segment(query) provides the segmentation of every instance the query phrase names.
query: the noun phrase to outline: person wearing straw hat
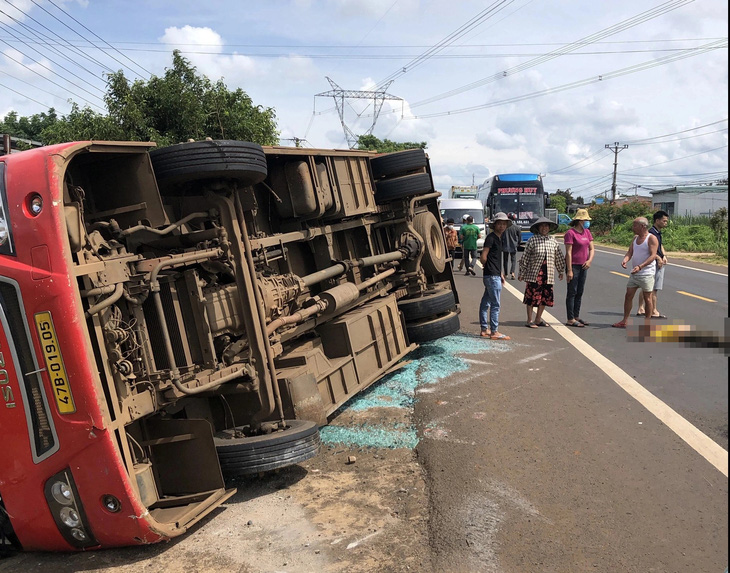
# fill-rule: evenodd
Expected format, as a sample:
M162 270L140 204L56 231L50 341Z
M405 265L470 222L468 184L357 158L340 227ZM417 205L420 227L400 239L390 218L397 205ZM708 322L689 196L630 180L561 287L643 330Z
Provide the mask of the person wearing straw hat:
M580 318L581 303L588 271L594 257L594 248L593 237L589 229L591 218L587 209L578 209L570 224L570 227L564 236L566 267L567 293L566 299L567 319L566 325L581 328L589 324Z
M523 301L527 309L527 327L534 328L551 326L541 318L545 307L554 305L554 296L553 289L555 270L559 272L559 280L562 280L565 267L565 258L559 245L549 233L557 229L557 224L544 217L540 217L529 227L533 235L526 244L525 249L519 263L519 273L518 280L527 282ZM532 317L533 307L537 307L534 322Z
M490 224L491 231L485 239L480 257L480 261L483 267L483 282L485 289L479 306L479 319L482 337L488 337L493 340L508 341L510 337L498 331L498 324L500 307L501 292L505 279L502 269L502 235L512 222L504 212L497 212Z

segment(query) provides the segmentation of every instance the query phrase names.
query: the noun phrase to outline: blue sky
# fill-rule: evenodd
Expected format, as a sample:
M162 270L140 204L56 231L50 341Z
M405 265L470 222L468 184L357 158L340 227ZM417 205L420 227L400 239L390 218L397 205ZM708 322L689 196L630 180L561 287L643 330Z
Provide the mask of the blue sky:
M104 71L122 69L130 80L163 74L175 47L212 81L222 78L230 89L243 88L258 105L275 108L283 146L299 137L307 147L342 148L348 147L333 98L316 95L332 91L328 77L344 90L383 90L400 100L386 100L375 124L374 135L398 141L427 141L437 190L446 191L453 185L480 184L489 174L504 172L540 172L549 190L568 189L587 198L610 189L615 154L605 145L629 145L618 154L618 192L632 194L671 185L704 182L727 177L728 82L727 7L722 0L699 0L587 2L579 0L510 0L449 2L425 0L270 0L254 2L166 0L124 1L0 0L0 117L12 110L27 116L54 107L62 114L70 109L69 99L103 112ZM356 134L366 133L374 121L372 100L346 100L344 122Z

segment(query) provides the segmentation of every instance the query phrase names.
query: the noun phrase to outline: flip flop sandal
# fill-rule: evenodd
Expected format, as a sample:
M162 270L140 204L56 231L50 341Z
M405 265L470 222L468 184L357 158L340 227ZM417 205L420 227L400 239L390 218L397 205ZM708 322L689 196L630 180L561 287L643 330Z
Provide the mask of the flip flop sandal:
M666 315L660 314L658 315L652 315L651 318L654 319L666 319L667 317Z
M635 316L640 317L646 316L645 315L645 313L643 312L637 312Z
M584 321L581 319L576 319L577 321L578 322L584 326L589 326L589 323Z
M617 328L626 328L627 326L628 325L624 322L622 321L620 322L619 322L612 324L612 327Z
M527 323L524 325L529 328L538 328L538 327L535 323L531 322Z
M579 321L575 321L571 323L566 323L565 322L566 326L578 328L582 328L585 326Z
M490 336L491 341L492 340L502 340L507 341L512 339L508 336L500 333L496 336L494 334Z
M542 319L539 323L535 323L540 327L548 327L550 326L549 323L548 323L543 320Z

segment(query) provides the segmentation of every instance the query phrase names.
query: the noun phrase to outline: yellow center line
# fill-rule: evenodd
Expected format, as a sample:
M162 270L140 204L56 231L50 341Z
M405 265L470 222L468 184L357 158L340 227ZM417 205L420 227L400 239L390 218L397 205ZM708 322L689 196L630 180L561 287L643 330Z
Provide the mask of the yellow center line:
M680 294L691 297L699 299L707 302L711 302L713 303L718 302L715 300L707 298L697 295L683 291L676 291Z
M629 278L629 275L613 271L608 271L611 273L625 278Z

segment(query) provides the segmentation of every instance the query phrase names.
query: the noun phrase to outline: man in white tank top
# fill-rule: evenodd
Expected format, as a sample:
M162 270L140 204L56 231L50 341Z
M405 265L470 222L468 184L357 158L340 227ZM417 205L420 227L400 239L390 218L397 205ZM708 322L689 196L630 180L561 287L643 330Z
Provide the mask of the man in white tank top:
M645 322L648 323L653 312L653 302L651 294L653 290L658 242L657 238L649 232L649 221L644 217L639 217L633 220L632 228L635 235L632 243L622 261L621 266L625 268L630 268L626 265L630 262L631 274L628 280L624 302L624 315L622 320L611 326L618 328L626 328L628 319L631 313L633 300L637 290L642 288L645 308Z

